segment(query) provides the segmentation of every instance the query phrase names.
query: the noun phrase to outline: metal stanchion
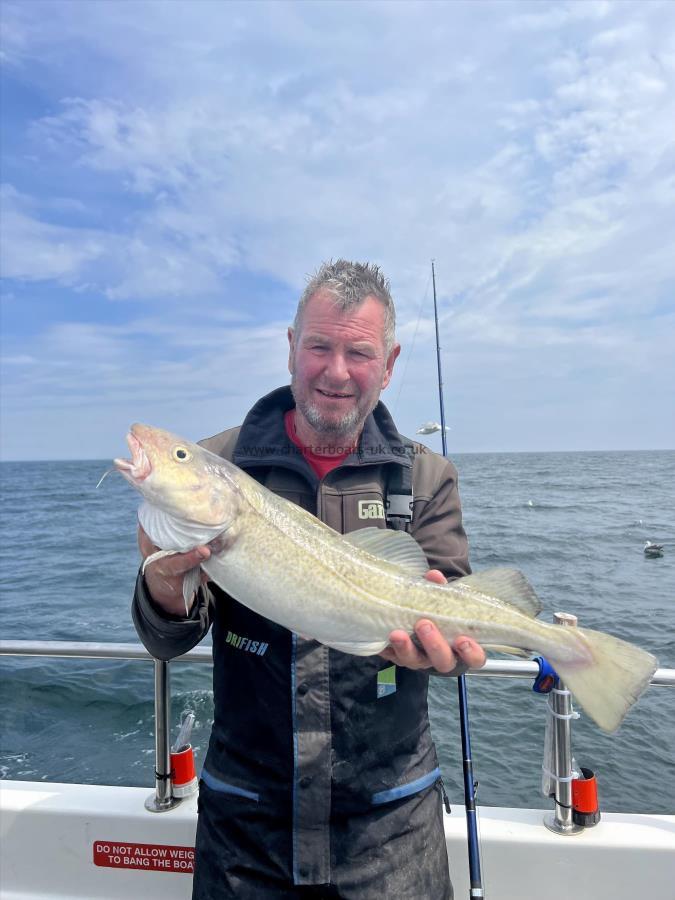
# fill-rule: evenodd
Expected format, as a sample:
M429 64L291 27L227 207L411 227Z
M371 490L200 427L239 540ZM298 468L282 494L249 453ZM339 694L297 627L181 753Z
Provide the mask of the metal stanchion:
M549 714L554 716L553 739L553 754L555 786L555 812L544 816L544 825L557 834L569 835L581 833L584 829L573 821L572 796L572 779L571 721L574 716L572 709L571 697L562 680L558 678L551 693ZM577 616L565 613L554 613L554 622L562 626L573 627L577 626Z
M154 663L155 675L155 783L155 793L149 796L145 802L145 808L152 812L162 812L172 809L182 801L172 796L171 781L170 746L170 677L169 662L155 659Z

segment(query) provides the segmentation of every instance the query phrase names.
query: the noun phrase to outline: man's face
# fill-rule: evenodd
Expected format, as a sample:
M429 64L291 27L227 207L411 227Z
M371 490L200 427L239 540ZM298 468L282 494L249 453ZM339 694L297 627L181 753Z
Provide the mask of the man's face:
M315 432L333 437L357 437L367 417L377 403L382 389L388 385L400 347L396 344L387 356L384 344L384 307L377 298L369 296L355 310L345 313L336 308L330 295L319 292L308 301L303 312L299 333L289 329L289 370L292 376L291 384L297 410Z

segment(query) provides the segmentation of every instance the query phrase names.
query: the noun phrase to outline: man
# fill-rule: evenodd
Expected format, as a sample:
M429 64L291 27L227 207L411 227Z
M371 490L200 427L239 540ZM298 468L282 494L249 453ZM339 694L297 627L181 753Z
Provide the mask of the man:
M186 618L182 590L183 574L211 554L210 547L155 561L138 581L132 614L140 637L153 655L167 659L189 650L213 626L214 678L214 726L201 780L193 899L314 898L447 900L452 897L442 823L440 775L427 717L428 669L446 673L484 664L484 652L472 639L462 636L449 645L431 621L417 622L415 643L405 631L393 631L390 646L379 656L361 658L344 654L292 633L245 608L212 584L202 585ZM275 390L254 405L242 425L202 442L210 450L233 461L274 492L297 503L343 534L365 526L408 527L430 561L429 579L440 582L470 572L463 526L453 464L402 437L378 397L389 382L400 348L394 337L395 313L388 285L376 266L340 261L323 265L306 288L289 332L291 387ZM412 468L412 522L403 515L384 516L392 498L404 496ZM156 549L142 531L138 540L144 557Z

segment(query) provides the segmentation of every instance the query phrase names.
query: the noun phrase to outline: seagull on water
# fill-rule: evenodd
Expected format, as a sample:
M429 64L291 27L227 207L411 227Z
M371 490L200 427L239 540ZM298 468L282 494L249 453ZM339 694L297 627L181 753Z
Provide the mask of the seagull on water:
M663 556L663 545L657 544L647 540L644 546L644 555L649 558L658 558Z

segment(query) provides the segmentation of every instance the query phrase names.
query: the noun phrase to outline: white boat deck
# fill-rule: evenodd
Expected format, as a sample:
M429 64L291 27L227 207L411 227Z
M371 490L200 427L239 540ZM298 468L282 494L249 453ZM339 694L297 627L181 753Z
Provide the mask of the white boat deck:
M0 897L4 900L151 900L188 900L191 890L191 858L196 826L196 798L190 798L169 812L151 813L143 807L150 789L5 781L0 782ZM675 816L604 813L600 824L575 836L556 836L542 825L543 810L480 807L478 812L486 900L643 900L675 900ZM465 818L463 806L458 804L444 821L456 900L469 897ZM398 900L420 900L424 898L394 898Z

